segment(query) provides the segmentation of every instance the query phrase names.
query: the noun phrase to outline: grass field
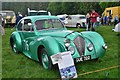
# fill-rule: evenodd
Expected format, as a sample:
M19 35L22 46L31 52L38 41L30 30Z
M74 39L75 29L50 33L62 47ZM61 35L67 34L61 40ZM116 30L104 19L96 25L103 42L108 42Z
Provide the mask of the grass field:
M9 41L10 35L14 30L11 30L11 28L5 28L5 36L2 37L2 77L5 78L60 78L59 70L56 67L51 70L45 70L39 63L32 60L28 58L22 54L16 54L13 52L12 51L9 45ZM85 75L80 76L80 74L101 69L110 67L118 65L118 49L119 49L118 45L118 41L120 37L120 36L117 36L117 33L113 32L112 29L114 27L110 26L103 26L96 28L96 31L102 35L104 39L108 46L108 48L104 57L99 59L97 62L93 61L87 61L79 63L76 64L77 72L79 76L77 77L80 78L120 78L119 74L118 76L119 71L118 68L116 68L108 70L98 72ZM81 31L85 31L85 29L69 28L70 30Z

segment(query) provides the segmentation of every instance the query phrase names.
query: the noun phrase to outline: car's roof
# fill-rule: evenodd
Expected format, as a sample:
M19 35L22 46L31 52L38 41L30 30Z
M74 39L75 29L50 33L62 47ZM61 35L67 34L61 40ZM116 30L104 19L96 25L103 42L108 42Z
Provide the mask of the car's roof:
M4 11L0 11L1 12L13 12L15 11L6 10L2 10Z
M28 12L47 12L49 11L41 10L37 11L35 10L31 10Z
M71 16L86 16L84 15L76 14L78 15L68 15Z
M43 15L38 15L34 16L27 16L22 19L30 19L34 20L47 19L57 19L55 18L59 19L59 18L55 16Z

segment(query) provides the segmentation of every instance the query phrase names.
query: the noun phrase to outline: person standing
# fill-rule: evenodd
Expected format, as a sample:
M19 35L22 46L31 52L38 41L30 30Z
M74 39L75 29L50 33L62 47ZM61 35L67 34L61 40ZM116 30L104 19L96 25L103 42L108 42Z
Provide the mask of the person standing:
M3 19L1 14L0 17L0 27L2 36L5 34L4 29L4 27L2 25Z
M101 25L105 24L104 23L103 17L101 17Z
M112 15L110 14L108 18L108 25L111 25Z
M16 25L23 17L23 16L19 11L16 19Z
M101 22L101 17L100 14L97 18L97 22L96 26L100 26Z
M119 21L118 15L117 14L114 18L114 28L115 26Z
M92 31L95 31L96 22L97 22L98 13L96 12L94 11L96 10L92 10L91 17L90 15L91 19L91 24L92 24L91 28L92 26Z
M108 24L107 23L107 21L108 19L106 14L104 17L104 25Z
M90 29L91 24L90 19L90 13L87 13L86 18L86 25L87 23L86 30L89 31Z

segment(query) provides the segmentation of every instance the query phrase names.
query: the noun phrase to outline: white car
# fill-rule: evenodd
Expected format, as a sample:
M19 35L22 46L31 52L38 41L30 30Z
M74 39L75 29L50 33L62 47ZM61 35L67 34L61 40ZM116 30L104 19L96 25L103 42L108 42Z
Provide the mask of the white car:
M36 11L38 10L30 10L28 7L28 16L41 15L47 15L51 16L51 13L48 11L42 10Z
M69 15L65 18L67 18L67 22L69 22L64 25L67 27L75 27L79 28L82 27L86 27L86 19L85 15Z
M62 14L64 15L57 15L58 19L59 17L61 21L65 24L69 23L67 22L67 18L65 18L69 15L65 14Z
M118 32L120 32L120 22L117 24L116 24L114 29L113 30L113 31Z

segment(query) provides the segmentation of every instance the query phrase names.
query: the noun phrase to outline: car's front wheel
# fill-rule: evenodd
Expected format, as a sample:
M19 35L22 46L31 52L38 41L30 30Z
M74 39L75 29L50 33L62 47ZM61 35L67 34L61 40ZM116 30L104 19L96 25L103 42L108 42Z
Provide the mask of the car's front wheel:
M13 39L11 39L10 44L13 51L13 52L18 53L19 53L19 50L18 52L16 44Z
M93 59L94 62L96 62L100 59L98 58Z
M51 69L52 65L52 62L49 56L48 55L48 54L45 48L43 48L40 53L40 59L38 60L40 60L42 64L45 69Z

